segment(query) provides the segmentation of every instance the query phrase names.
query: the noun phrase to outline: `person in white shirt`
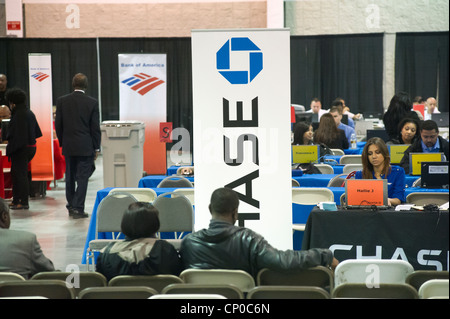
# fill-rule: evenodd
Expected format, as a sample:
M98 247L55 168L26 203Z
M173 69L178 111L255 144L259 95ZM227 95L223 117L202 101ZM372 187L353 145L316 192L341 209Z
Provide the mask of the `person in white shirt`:
M310 106L310 110L309 110L305 112L318 114L318 118L320 121L320 117L324 114L328 112L327 110L323 110L322 107L321 101L317 98L314 98L311 102Z
M430 97L429 97L426 102L425 105L424 120L431 120L432 113L433 114L438 114L441 112L438 110L436 98Z

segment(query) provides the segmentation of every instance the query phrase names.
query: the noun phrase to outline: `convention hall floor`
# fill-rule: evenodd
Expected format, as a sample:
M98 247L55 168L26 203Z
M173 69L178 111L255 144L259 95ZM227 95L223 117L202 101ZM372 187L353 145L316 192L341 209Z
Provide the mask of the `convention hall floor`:
M65 190L65 186L64 179L57 181L56 186L51 181L51 190L47 190L46 198L34 199L30 200L30 210L10 210L11 218L11 229L25 230L35 233L45 255L52 260L56 269L64 271L68 265L78 265L80 270L86 270L86 265L81 264L83 250L85 245L86 237L92 211L96 198L97 191L103 189L103 167L102 158L100 155L96 162L96 169L89 181L88 190L85 205L85 211L89 214L89 218L79 219L73 219L69 217L66 209ZM172 164L168 155L168 166ZM183 159L183 163L189 163L189 160L185 161Z

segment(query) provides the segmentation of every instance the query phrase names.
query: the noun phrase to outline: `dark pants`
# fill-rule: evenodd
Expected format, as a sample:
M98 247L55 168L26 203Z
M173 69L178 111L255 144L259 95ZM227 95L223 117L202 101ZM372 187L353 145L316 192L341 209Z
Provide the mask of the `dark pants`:
M67 209L74 209L80 212L84 212L85 201L87 190L89 177L91 176L94 170L94 156L65 156L66 162L66 171L65 175L66 183L66 191Z
M25 147L10 155L11 161L11 175L13 199L13 204L17 204L28 205L30 183L31 181L31 174L28 170L28 164L36 154L36 147Z

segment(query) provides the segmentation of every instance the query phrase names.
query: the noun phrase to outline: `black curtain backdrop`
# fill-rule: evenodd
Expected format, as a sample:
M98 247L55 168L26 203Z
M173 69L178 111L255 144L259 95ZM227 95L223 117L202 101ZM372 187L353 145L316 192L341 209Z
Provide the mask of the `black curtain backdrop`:
M410 94L411 98L418 96L422 96L425 100L429 97L438 97L438 108L442 111L448 112L449 108L449 32L434 32L432 33L400 33L396 35L395 70L395 86L396 92L404 91Z
M311 100L316 97L322 101L322 108L328 109L335 98L342 97L353 113L372 112L383 113L382 88L383 64L383 34L369 34L367 35L344 35L304 37L291 37L291 103L304 105L307 111L309 109Z
M173 123L174 127L184 127L192 133L192 83L191 38L106 38L98 40L99 56L97 54L97 39L32 39L0 38L0 72L8 75L8 87L20 87L27 91L29 86L28 63L28 53L50 53L52 57L53 99L55 105L57 97L71 92L71 80L74 74L80 72L85 73L89 79L88 94L102 101L102 120L119 120L118 65L118 53L167 53L167 120ZM308 109L312 98L317 97L321 99L324 108L328 108L333 100L338 96L344 98L353 112L382 112L383 34L367 34L361 35L315 36L291 36L291 101L295 104L302 104ZM413 95L435 96L439 85L439 108L443 111L448 111L448 32L433 33L397 34L396 66L396 90L404 90ZM99 94L97 60L100 60L101 97ZM436 78L439 73L439 84Z
M4 38L0 40L0 73L6 74L8 79L8 88L19 87L29 92L28 53L50 53L52 58L53 98L53 104L56 104L56 97L72 92L72 79L73 75L80 72L86 74L88 78L88 94L98 99L98 81L96 39L28 39Z

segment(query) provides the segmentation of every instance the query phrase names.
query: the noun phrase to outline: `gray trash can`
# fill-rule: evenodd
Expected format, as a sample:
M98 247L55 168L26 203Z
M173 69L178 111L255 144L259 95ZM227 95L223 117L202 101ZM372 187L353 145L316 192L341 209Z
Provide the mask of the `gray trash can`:
M143 147L145 139L145 123L136 121L103 121L101 127L103 165L104 187L138 187L138 184L143 175Z

